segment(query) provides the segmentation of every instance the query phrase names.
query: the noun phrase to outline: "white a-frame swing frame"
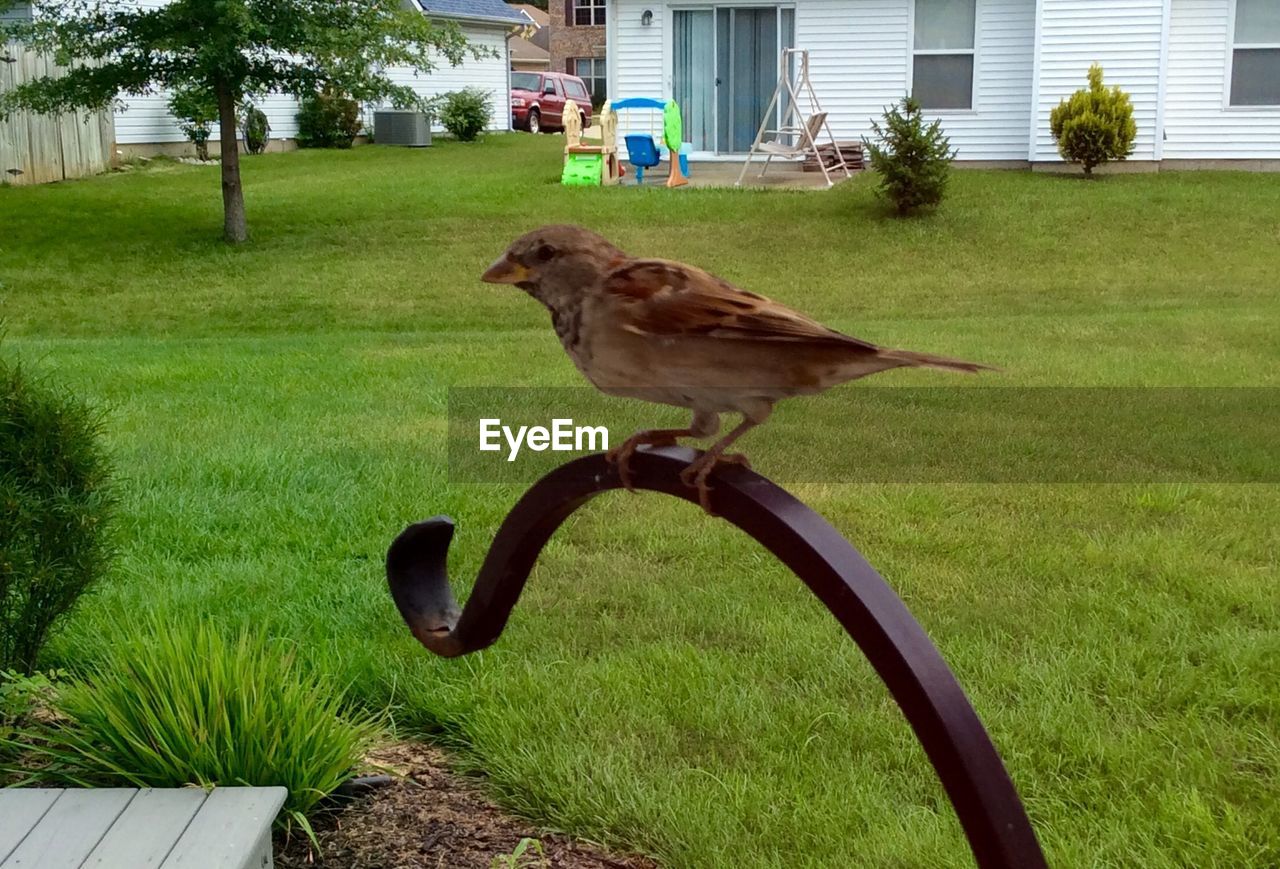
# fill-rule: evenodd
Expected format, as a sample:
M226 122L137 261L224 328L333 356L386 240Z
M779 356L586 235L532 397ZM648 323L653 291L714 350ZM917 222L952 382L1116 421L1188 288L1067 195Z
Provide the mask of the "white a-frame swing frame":
M852 175L836 142L809 76L809 53L807 49L784 48L781 53L779 80L735 185L741 185L753 158L762 153L766 158L758 177L763 178L773 158L811 157L816 160L828 187L833 186L832 173L843 172L845 179ZM833 162L829 167L818 149L818 138L831 142ZM775 129L770 126L777 114L777 108L784 94L787 98L779 126ZM801 100L807 105L808 113L801 113ZM765 136L771 134L776 138L765 142ZM789 145L783 138L793 138Z

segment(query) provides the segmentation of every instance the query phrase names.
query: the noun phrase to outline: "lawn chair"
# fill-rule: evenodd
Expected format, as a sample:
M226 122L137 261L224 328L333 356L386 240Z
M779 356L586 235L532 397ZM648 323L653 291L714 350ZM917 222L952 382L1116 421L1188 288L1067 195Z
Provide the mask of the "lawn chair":
M634 134L624 136L627 147L629 161L636 168L637 184L643 183L644 169L658 166L660 162L660 155L653 137L647 134Z
M788 158L816 156L821 160L816 144L817 138L821 133L827 117L827 112L819 112L810 116L804 126L793 131L789 128L779 131L793 134L798 133L795 143L789 145L778 141L761 142L756 150L768 155L759 177L763 177L773 156Z

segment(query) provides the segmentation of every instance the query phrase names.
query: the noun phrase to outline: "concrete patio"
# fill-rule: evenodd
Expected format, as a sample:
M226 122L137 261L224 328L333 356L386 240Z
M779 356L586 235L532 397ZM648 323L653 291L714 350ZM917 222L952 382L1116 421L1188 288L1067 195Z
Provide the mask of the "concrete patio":
M754 161L743 179L743 187L787 189L810 189L817 190L828 189L821 171L803 171L799 160L787 161L775 160L770 163L764 178L759 177L764 161ZM742 161L703 161L690 163L690 187L733 187L742 169ZM841 172L833 171L831 180L837 184L846 179Z

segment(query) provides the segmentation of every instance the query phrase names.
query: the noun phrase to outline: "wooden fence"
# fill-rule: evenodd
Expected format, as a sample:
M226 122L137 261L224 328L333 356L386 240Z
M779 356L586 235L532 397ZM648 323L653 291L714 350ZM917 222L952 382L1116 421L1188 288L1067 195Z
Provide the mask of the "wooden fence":
M36 184L86 176L106 170L111 164L114 152L114 128L112 112L106 111L97 113L75 112L58 115L38 115L22 112L13 113L8 119L0 120L0 183L17 184ZM0 92L49 74L57 74L60 69L51 59L33 52L16 43L0 44Z

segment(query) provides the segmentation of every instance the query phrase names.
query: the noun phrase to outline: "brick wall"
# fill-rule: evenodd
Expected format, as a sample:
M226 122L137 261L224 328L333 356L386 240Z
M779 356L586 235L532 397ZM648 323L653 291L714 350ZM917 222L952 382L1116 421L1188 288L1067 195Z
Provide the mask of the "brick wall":
M583 57L597 57L602 58L606 56L606 26L582 26L573 24L573 0L549 0L550 32L549 49L551 60L550 68L554 71L574 72L569 63L569 59Z

